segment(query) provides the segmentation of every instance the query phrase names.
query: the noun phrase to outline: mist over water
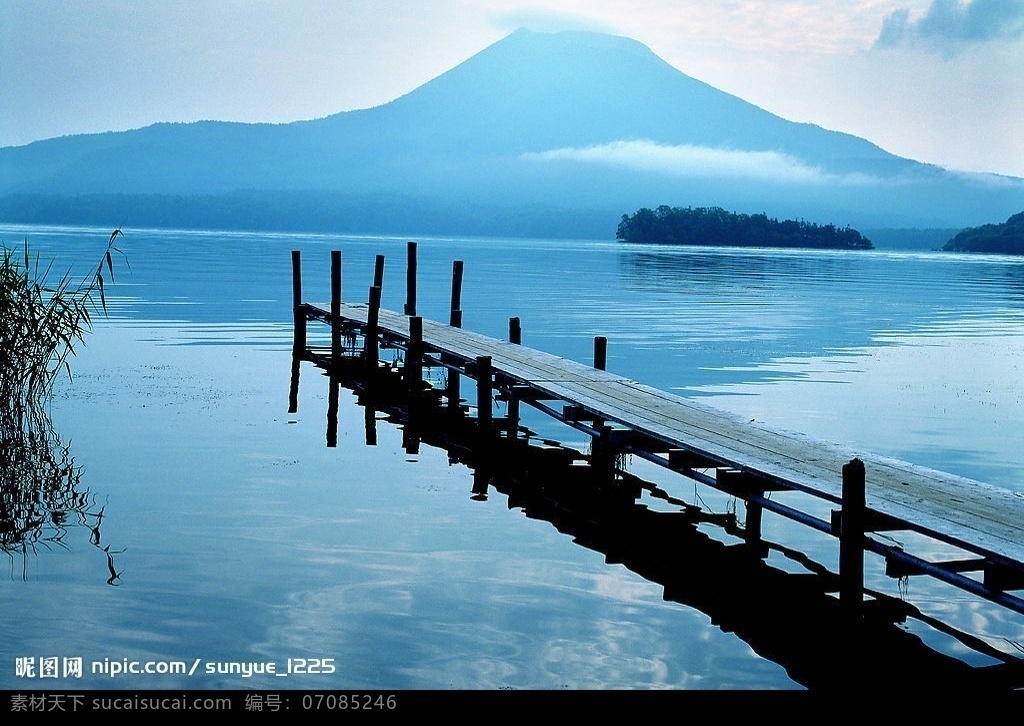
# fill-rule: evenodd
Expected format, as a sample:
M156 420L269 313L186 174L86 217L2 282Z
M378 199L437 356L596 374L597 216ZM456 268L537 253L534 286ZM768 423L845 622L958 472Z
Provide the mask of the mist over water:
M52 423L80 466L92 504L60 534L9 555L0 599L8 616L0 630L1 688L544 688L799 689L788 672L698 610L667 598L663 588L515 507L502 495L472 500L473 472L436 448L404 449L402 428L376 417L376 445L367 445L365 411L342 390L336 448L325 446L328 382L313 366L302 366L297 412L288 413L292 331L290 250L301 249L305 300L328 300L330 250L343 250L343 299L366 301L376 254L386 255L383 306L400 311L405 299L405 238L125 230L128 268L118 268L108 295L110 318L99 320L52 405ZM852 252L653 248L599 241L419 238L419 315L447 321L453 259L465 262L464 328L506 339L509 317L520 317L525 345L589 363L595 335L608 336L608 370L763 421L1024 492L1017 472L1024 411L1019 365L1024 344L1024 262L1017 259L890 251ZM45 682L16 676L14 658L48 655L96 661L273 662L330 658L335 672L276 676L228 674L95 675ZM915 579L912 589L939 612L999 645L1024 641L1018 617ZM32 248L62 264L92 265L110 230L38 228L27 230ZM581 435L536 415L523 422L540 435L582 447ZM814 555L829 551L811 536L795 535ZM2 228L8 246L22 243L26 230ZM658 482L683 494L694 486L675 480ZM110 552L121 578L108 585Z

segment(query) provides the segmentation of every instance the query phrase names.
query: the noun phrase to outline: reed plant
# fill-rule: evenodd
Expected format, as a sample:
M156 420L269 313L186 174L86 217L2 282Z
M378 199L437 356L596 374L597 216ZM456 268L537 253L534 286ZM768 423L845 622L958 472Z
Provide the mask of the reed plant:
M49 397L56 377L64 370L71 376L70 359L92 328L93 314L100 310L106 312L105 286L114 279L113 254L125 256L117 244L123 233L117 228L111 235L97 266L83 279L76 281L70 269L54 280L52 260L44 264L38 254L32 255L27 237L21 251L3 245L0 261L0 399L1 415L20 418Z
M39 255L32 255L27 238L21 251L3 245L0 260L0 552L26 554L40 544L62 545L67 526L86 523L92 503L91 494L80 489L81 471L71 455L69 446L62 443L50 421L47 408L55 380L63 370L71 377L70 359L91 330L94 313L107 311L105 287L114 279L113 254L125 255L116 244L123 234L119 228L112 233L98 264L82 279L76 281L70 269L54 281L52 261L44 264ZM111 568L111 582L119 575Z

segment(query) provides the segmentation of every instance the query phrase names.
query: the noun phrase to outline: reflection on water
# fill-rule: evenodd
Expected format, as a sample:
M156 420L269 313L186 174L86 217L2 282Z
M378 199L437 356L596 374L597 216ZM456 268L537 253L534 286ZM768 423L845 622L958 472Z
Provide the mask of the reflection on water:
M945 331L960 334L1021 334L1022 314L1020 290L1008 283L1024 271L1024 265L1009 260L981 261L939 255L835 252L812 256L800 254L737 253L727 250L671 250L631 252L623 255L623 272L641 294L637 296L655 302L652 313L670 320L685 319L696 343L730 338L750 347L752 363L765 363L780 353L810 356L879 343L885 335ZM974 326L964 326L965 319L974 321Z
M46 550L67 548L69 531L75 528L89 529L88 542L105 555L108 573L107 584L119 584L121 574L114 559L121 553L102 541L101 527L105 508L97 508L95 495L82 485L82 469L75 462L69 446L62 443L52 425L49 415L42 405L31 405L13 411L10 406L0 406L0 536L0 549L11 558L12 574L20 557L22 579L28 580L31 559Z

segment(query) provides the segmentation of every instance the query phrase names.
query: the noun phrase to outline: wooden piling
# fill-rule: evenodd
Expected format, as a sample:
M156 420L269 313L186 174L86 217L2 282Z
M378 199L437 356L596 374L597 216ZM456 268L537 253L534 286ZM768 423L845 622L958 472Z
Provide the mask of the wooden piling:
M592 438L590 464L597 483L602 486L614 483L616 474L615 465L615 454L612 444L612 438L611 427L602 422L597 425L598 436Z
M594 368L601 370L606 370L607 354L607 338L602 336L596 336L594 339Z
M291 254L292 264L293 298L293 313L294 317L293 346L296 355L305 355L307 331L307 318L303 310L301 271L301 254L299 250L293 250Z
M600 370L606 370L607 338L600 336L595 336L594 341L594 368ZM604 420L600 418L595 417L593 423L594 427L600 430L604 431Z
M375 266L374 271L373 286L383 289L383 281L385 261L385 256L381 254L377 254L375 260Z
M367 311L367 324L364 334L364 353L365 363L368 371L375 372L378 365L379 353L378 337L379 317L381 298L381 288L377 286L371 286L369 290L369 297Z
M342 258L340 250L332 250L331 255L331 347L332 371L338 366L341 356L341 341L342 337L341 314L342 279Z
M477 403L477 413L478 425L481 433L486 435L490 431L492 422L492 385L493 369L491 356L477 356L476 361Z
M339 375L341 367L341 250L331 250L331 374L329 378L329 383L327 417L327 445L333 447L338 445L338 399L341 382Z
M405 364L405 370L406 384L409 391L416 391L421 387L422 381L423 355L424 351L423 338L423 319L419 316L414 316L409 319L410 329L409 346L407 352Z
M407 299L404 312L408 316L412 316L416 315L416 288L417 266L417 243L410 241L407 244Z
M461 328L462 324L462 304L461 300L463 273L464 266L462 260L455 260L453 266L450 312L450 324L452 327Z
M762 545L762 531L763 505L746 498L745 502L746 510L746 514L744 526L744 541L749 545ZM758 493L763 496L763 492Z
M510 391L508 401L508 422L507 437L511 439L517 438L520 418L520 398ZM520 318L516 317L509 318L509 341L514 344L521 345L522 337L522 331Z
M863 598L864 544L866 513L866 475L864 463L859 458L855 458L842 467L842 508L840 520L841 524L839 537L840 543L839 567L840 597L841 604L852 616L860 613Z
M514 344L521 345L522 337L522 331L520 318L516 317L509 318L509 341Z
M462 315L461 302L463 271L464 266L462 261L456 259L453 263L450 309L450 326L461 329L462 323ZM453 410L461 410L461 376L459 371L449 369L445 393L449 408Z

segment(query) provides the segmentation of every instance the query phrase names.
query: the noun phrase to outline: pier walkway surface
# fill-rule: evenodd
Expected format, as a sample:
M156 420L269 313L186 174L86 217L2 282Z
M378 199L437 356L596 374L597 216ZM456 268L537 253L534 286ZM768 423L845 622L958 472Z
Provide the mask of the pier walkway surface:
M636 447L666 453L665 465L675 469L723 468L742 475L745 491L798 490L840 505L843 500L842 471L851 460L860 459L865 469L865 503L878 529L909 529L953 545L1016 571L1024 560L1024 498L1007 489L912 464L843 447L797 433L769 428L689 399L661 391L616 374L520 345L426 319L422 321L423 353L459 366L463 372L472 375L474 361L488 356L496 382L503 379L507 388L527 403L556 399L577 410L574 415L613 422L628 432L620 448L627 450ZM410 340L410 316L379 309L377 324L382 335L394 339L404 348ZM340 306L341 323L366 328L369 305L345 303ZM309 317L331 320L331 304L306 304Z

